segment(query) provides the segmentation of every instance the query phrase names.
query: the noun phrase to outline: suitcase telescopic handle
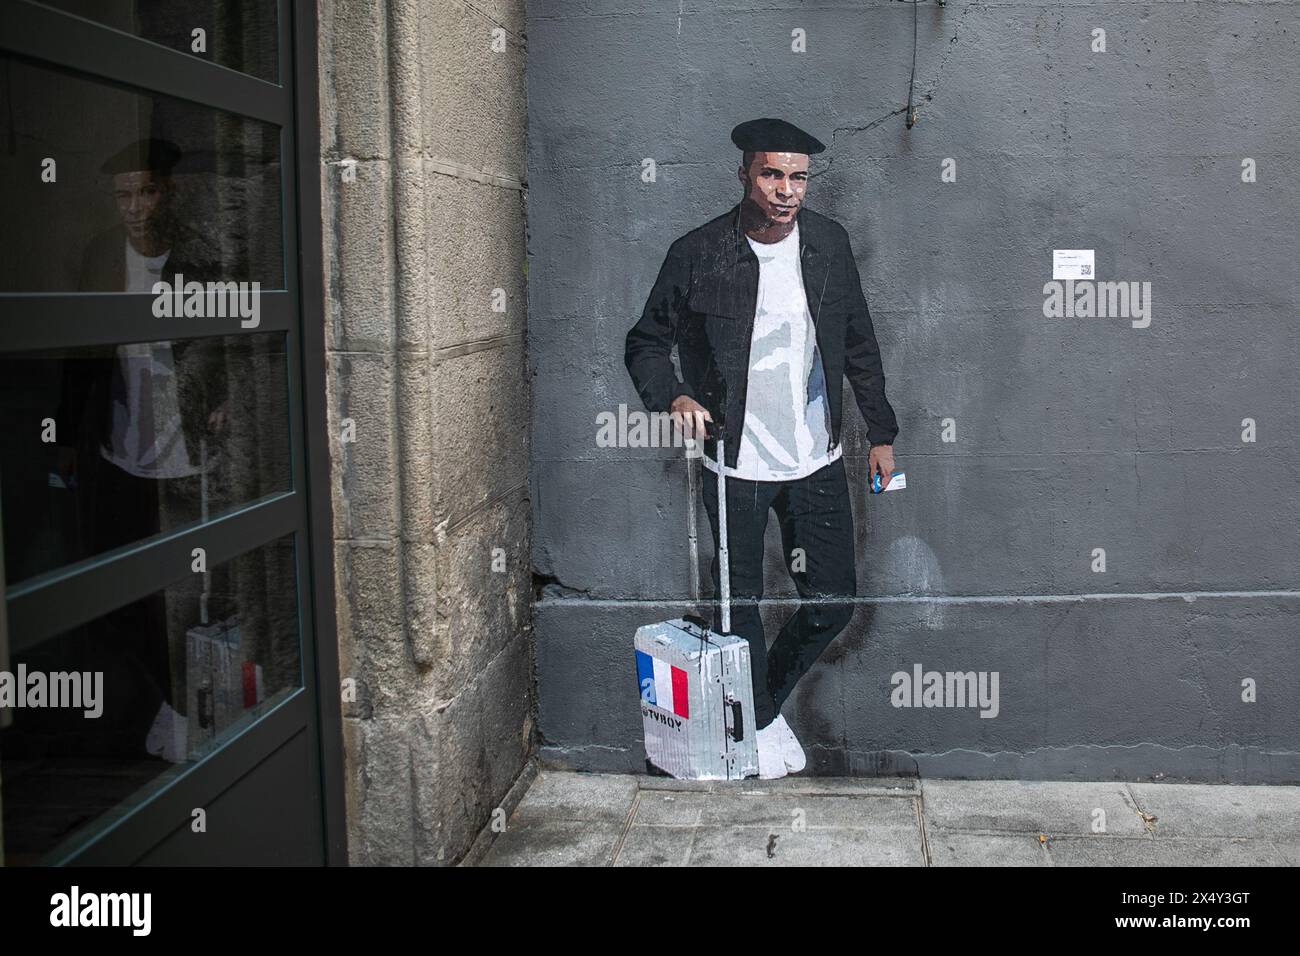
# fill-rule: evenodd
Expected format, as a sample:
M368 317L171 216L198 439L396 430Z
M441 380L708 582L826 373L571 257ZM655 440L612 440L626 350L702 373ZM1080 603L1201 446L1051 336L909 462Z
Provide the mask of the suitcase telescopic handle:
M716 443L717 465L718 538L719 580L718 585L720 593L722 634L729 634L731 630L730 583L727 508L725 470L725 454L723 437L719 433Z
M721 629L724 634L731 632L730 584L725 469L725 445L720 428L713 421L706 421L705 426L705 436L716 439L718 521L719 599L721 607ZM689 454L687 459L688 491L688 537L691 561L690 588L692 600L698 602L700 598L695 490L695 474L692 460Z

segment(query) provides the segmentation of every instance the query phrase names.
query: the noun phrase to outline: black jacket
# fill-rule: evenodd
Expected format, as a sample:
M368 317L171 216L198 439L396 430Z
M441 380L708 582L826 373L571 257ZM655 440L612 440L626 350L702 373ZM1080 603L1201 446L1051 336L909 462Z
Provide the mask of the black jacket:
M678 395L688 395L707 409L727 440L726 465L736 467L744 415L759 272L758 262L741 229L738 206L676 240L669 249L641 317L626 337L625 362L640 397L651 412L665 412ZM804 207L798 214L802 278L826 378L831 425L831 449L840 442L843 396L842 377L848 378L867 426L870 444L891 444L899 431L895 415L885 395L881 358L846 230L839 223ZM671 357L676 344L683 381L678 380ZM705 443L706 452L715 455L712 441Z

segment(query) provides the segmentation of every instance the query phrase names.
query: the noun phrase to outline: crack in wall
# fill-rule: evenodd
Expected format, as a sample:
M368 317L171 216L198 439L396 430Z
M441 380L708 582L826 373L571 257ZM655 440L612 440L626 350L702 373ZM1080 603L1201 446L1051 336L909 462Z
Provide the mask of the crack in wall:
M943 50L935 77L929 88L913 105L918 117L922 109L933 102L942 84L943 76L952 53L952 46L958 42L962 23L970 10L979 6L976 1L964 5L953 28L953 33ZM908 113L907 104L887 112L861 125L839 126L832 131L831 145L832 149L840 133L855 135L877 128L893 118ZM824 168L810 175L810 180L830 172L834 165L835 155L830 155ZM919 61L922 49L918 40L916 56ZM935 9L942 11L947 9L946 4L938 4Z

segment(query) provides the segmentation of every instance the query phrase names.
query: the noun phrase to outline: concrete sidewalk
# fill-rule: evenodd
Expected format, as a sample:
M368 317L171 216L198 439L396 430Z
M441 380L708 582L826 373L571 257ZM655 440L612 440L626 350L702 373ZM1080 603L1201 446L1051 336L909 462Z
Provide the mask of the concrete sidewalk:
M1300 866L1300 787L1189 785L1151 783L918 780L911 778L798 778L728 783L694 783L642 776L583 774L542 770L526 788L499 834L486 829L465 862L472 865L711 865L1104 866Z

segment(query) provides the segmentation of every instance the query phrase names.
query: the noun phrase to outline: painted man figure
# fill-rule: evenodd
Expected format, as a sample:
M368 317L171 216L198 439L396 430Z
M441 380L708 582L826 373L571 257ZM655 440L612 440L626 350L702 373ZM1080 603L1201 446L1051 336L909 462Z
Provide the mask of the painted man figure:
M59 422L59 464L64 482L77 487L79 520L86 555L96 555L152 537L199 515L203 471L215 487L217 457L226 440L227 392L226 362L236 353L220 340L183 339L87 348L65 362ZM91 240L82 259L81 292L153 293L154 283L229 279L208 239L175 217L173 171L183 157L178 145L161 138L145 138L129 144L104 161L100 171L108 176L120 222ZM116 753L146 752L174 763L185 759L187 732L177 689L186 667L184 626L169 626L169 607L197 615L197 581L192 578L117 610L90 626L94 638L111 647L127 674L112 681L126 699L98 729L103 734L116 727Z
M841 445L842 380L847 377L867 425L870 448L867 481L879 473L882 488L894 471L892 444L899 428L885 393L881 359L846 229L804 206L810 155L825 150L819 140L781 119L757 119L735 127L731 140L743 151L739 175L745 193L737 207L677 239L670 248L641 317L627 335L625 361L636 388L649 411L668 411L687 435L702 437L702 421L712 421L724 439L733 632L750 641L760 777L777 777L803 768L807 759L780 709L800 678L851 619L856 585L853 522ZM763 544L769 509L779 521L786 565L803 600L768 652L759 607L763 591ZM714 482L702 482L704 502L717 543L717 491ZM705 466L716 472L716 441L704 438ZM670 353L676 346L680 380Z

